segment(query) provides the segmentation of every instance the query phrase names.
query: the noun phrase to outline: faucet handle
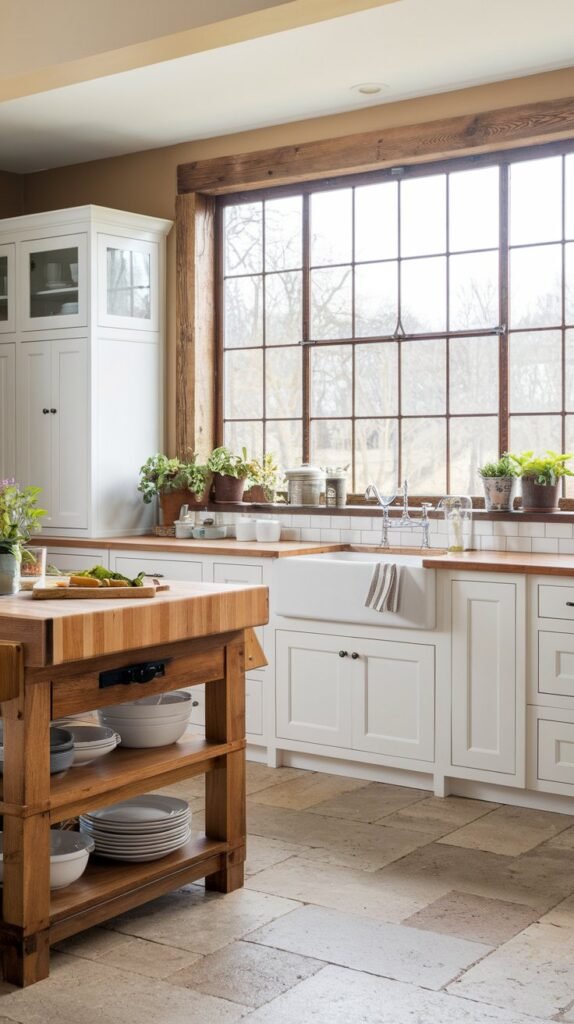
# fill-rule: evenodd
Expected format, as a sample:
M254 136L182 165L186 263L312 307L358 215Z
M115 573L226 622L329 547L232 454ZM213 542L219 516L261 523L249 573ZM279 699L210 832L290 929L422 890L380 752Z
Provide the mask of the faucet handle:
M433 504L429 502L421 502L422 514L422 518L426 520L428 517L428 512L433 509Z

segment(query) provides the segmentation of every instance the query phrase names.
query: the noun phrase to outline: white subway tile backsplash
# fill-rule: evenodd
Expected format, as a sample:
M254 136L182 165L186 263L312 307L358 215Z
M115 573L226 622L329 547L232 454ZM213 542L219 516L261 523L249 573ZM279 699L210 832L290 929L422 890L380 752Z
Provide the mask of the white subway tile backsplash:
M371 530L367 529L365 530L361 530L361 543L372 545L380 545L381 539L381 534L380 530Z
M545 535L550 538L567 539L572 539L573 534L572 531L572 524L546 524L545 529Z
M532 539L525 537L507 537L507 551L528 552L532 551Z
M301 541L314 541L319 542L321 538L320 535L320 530L316 529L309 528L301 529Z
M493 525L494 525L492 521L483 521L473 520L473 529L476 536L493 536ZM446 529L446 523L445 526Z
M574 540L565 540L559 539L558 544L560 554L574 554Z
M315 529L329 529L331 525L331 517L327 515L314 515L312 518L312 527Z
M328 528L320 529L320 541L325 542L340 543L340 530Z
M300 537L301 532L298 528L290 527L281 527L281 541L298 541L302 538Z
M331 516L331 528L340 530L347 529L351 529L353 524L353 520L348 516Z
M352 529L348 530L341 530L341 542L347 544L357 544L361 543L361 531Z
M370 530L376 527L380 528L381 516L364 516L355 516L352 521L354 529L362 530ZM372 525L375 524L375 527Z
M501 521L493 521L492 524L494 536L518 536L519 528L519 524L514 521L505 522Z
M527 522L525 523L519 523L519 536L535 538L541 538L545 536L545 527L543 523L533 522Z
M292 518L294 525L301 529L312 528L312 521L313 517L306 515L293 515Z
M507 539L504 537L496 537L492 536L488 537L484 536L480 538L480 550L505 551L507 548Z
M532 543L532 553L558 553L558 539L543 538L533 538Z

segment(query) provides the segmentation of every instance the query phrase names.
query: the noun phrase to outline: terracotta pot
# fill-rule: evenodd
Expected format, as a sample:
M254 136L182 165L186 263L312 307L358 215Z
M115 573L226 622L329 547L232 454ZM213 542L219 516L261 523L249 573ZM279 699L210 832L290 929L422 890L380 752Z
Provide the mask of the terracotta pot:
M244 492L243 501L259 504L269 503L269 500L266 496L263 486L259 485L254 485Z
M537 484L535 477L522 476L521 480L522 490L522 507L524 512L536 512L547 513L554 512L559 510L559 501L560 481L552 485Z
M202 494L198 495L187 489L183 488L165 492L160 494L159 498L162 515L162 526L171 526L179 517L180 510L182 505L187 504L191 507L196 506L206 507L209 501L211 486L211 477L206 482L206 486Z
M246 483L245 477L240 479L218 473L213 473L214 493L214 500L217 502L224 502L229 503L242 501Z
M513 508L513 504L517 481L515 477L482 477L485 497L485 507L487 511L511 511Z

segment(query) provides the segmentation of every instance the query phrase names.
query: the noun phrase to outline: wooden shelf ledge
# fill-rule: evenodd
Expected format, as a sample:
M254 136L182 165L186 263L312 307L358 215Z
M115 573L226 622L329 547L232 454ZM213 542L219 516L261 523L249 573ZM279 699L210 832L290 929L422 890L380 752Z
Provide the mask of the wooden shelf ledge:
M155 861L133 864L116 862L92 856L84 875L73 885L51 893L50 920L50 943L54 944L67 937L193 881L222 869L230 856L235 861L245 860L245 846L233 848L228 842L210 839L201 833L195 833L188 844L172 854Z

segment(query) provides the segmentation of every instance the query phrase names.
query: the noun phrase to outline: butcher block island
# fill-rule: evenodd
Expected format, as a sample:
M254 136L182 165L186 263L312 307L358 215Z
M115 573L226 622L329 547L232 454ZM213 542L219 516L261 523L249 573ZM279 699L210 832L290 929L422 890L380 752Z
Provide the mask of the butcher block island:
M245 811L245 670L266 663L251 628L268 621L267 587L214 584L172 583L169 590L150 599L33 601L30 592L0 599L0 698L4 727L4 777L0 812L3 817L3 908L0 936L5 980L25 986L49 976L49 945L203 876L209 889L227 893L243 885L246 836ZM202 773L206 776L205 834L194 833L186 846L160 859L141 863L117 863L92 856L83 876L66 888L50 891L50 829L92 810L155 790ZM206 736L191 736L169 746L116 750L92 763L50 776L49 726L54 719L206 682Z

